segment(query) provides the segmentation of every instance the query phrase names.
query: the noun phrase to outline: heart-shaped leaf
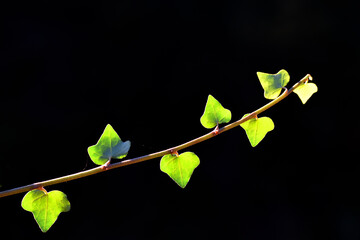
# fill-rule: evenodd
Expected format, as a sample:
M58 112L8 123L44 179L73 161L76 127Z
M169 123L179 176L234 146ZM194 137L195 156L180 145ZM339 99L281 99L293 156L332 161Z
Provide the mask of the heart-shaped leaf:
M224 123L228 123L231 119L231 114L230 110L226 109L211 95L209 95L208 98L206 105L205 110L200 120L201 124L206 128L211 129L209 128L213 128L219 124Z
M98 165L102 165L112 158L121 159L126 157L131 145L130 141L122 142L119 136L114 130L110 124L108 124L96 145L91 146L88 148L88 152L91 159L94 163Z
M200 163L200 161L198 157L192 152L186 152L179 155L175 154L177 155L170 154L163 156L160 163L160 170L168 174L180 187L185 188L185 187L189 181L192 174L194 170Z
M253 118L248 120L240 125L246 132L248 138L250 142L252 147L255 147L265 136L268 132L273 130L274 128L274 124L272 120L268 117L263 117L259 118ZM243 118L247 116L249 114L244 114Z
M48 192L36 189L27 193L22 200L21 206L24 210L32 212L34 217L42 232L47 232L52 225L54 224L58 217L61 212L68 212L70 209L70 203L67 198L67 197L63 192L59 191L54 191Z
M257 72L257 75L264 90L264 94L265 98L270 99L274 99L278 97L280 95L282 87L286 86L290 79L290 77L287 71L285 70L281 70L278 73L274 74L270 74L261 72Z
M295 89L294 88L294 92L298 95L304 105L312 95L318 91L316 84L312 83L303 83L303 84L299 86Z

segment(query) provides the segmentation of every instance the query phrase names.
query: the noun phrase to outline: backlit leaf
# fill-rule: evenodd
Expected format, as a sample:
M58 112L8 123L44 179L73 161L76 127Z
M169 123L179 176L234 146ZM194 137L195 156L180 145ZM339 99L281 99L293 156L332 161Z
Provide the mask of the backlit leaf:
M206 105L205 110L200 120L201 124L206 128L213 128L219 124L224 123L228 123L231 119L231 114L230 110L226 109L211 95L209 95L208 98Z
M102 165L112 158L121 159L126 157L131 145L130 141L122 142L120 138L110 124L108 124L96 145L91 146L88 148L88 152L91 159L94 163L98 165Z
M304 105L312 95L318 91L316 84L312 83L303 83L303 84L299 86L295 89L294 88L294 93L296 93L299 97Z
M185 152L180 155L176 155L170 154L163 156L160 163L160 170L168 174L180 187L185 188L185 187L189 181L192 174L194 170L200 163L200 161L198 157L192 152Z
M257 75L264 90L264 94L265 98L270 99L274 99L278 97L280 95L282 87L286 86L290 79L290 77L287 71L285 70L281 70L278 73L274 74L270 74L261 72L257 72Z
M248 138L252 147L255 147L265 136L268 132L273 130L274 128L274 124L272 120L268 117L262 117L260 118L253 118L248 120L240 125L246 132ZM249 114L244 114L243 118L247 116Z
M47 232L52 225L54 224L58 217L61 212L68 212L70 209L70 203L67 198L67 197L63 192L54 190L56 191L47 192L40 190L35 189L27 193L24 197L21 204L24 210L32 212L34 217L42 232Z

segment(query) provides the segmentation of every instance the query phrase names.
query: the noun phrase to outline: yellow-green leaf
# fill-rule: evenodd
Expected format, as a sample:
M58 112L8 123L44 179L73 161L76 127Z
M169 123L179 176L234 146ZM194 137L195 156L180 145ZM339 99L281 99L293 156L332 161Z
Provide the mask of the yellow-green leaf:
M303 104L305 104L312 95L318 91L316 84L306 82L308 83L304 83L296 88L295 90L294 88L294 93L296 93L299 97Z
M269 99L273 99L277 98L280 94L281 93L281 89L286 86L290 79L290 77L287 71L282 69L278 73L274 74L270 74L261 72L257 72L257 75L262 86L264 90L264 94L265 98Z
M168 174L180 187L185 188L185 187L189 181L192 174L194 170L200 163L200 161L196 154L192 152L186 152L179 155L175 154L177 155L170 154L163 156L160 163L160 170Z
M100 165L104 164L112 158L121 159L126 157L131 145L130 141L123 142L115 131L110 124L108 124L96 145L90 146L88 149L88 153L91 159L95 164Z
M67 197L63 192L59 191L54 191L48 192L40 190L35 189L27 193L24 197L22 201L21 205L24 210L29 211L33 213L34 218L38 224L42 232L47 232L52 225L54 224L58 217L61 212L68 212L70 209L70 203L67 198Z
M219 124L224 123L228 123L231 119L231 114L230 110L226 109L221 105L219 101L215 99L212 95L209 95L208 98L205 108L204 112L200 120L201 124L206 128L213 128Z
M268 117L262 117L260 118L253 118L248 120L240 125L246 132L248 138L252 147L254 147L259 144L268 132L273 130L274 128L274 124L272 120ZM247 116L249 114L244 114L243 118Z

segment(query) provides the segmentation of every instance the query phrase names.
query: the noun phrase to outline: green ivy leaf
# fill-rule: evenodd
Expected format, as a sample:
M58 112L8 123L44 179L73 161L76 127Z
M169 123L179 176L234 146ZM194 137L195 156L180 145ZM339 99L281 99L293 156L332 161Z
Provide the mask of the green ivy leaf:
M274 128L274 124L272 120L268 117L262 117L260 118L253 118L248 120L240 125L246 132L248 138L252 147L253 147L257 146L259 142L263 139L268 132L273 130ZM247 116L248 114L244 114L243 118Z
M36 189L31 191L26 194L22 200L21 206L24 210L32 212L34 217L42 232L47 232L52 225L54 224L58 217L61 212L68 212L70 209L70 203L67 198L67 197L63 192L59 191L54 191L48 192Z
M303 83L303 84L299 86L295 89L294 88L294 93L296 93L299 97L303 104L305 104L312 95L318 91L316 84L312 83Z
M170 154L163 156L160 163L160 170L168 174L180 187L185 188L185 187L189 181L192 174L194 170L200 163L200 161L198 157L192 152L185 152L180 155L176 155Z
M274 99L278 97L280 95L282 87L286 86L290 79L290 77L287 71L285 70L280 70L278 73L274 74L270 74L261 72L257 72L257 75L264 90L264 95L266 99Z
M219 124L224 123L228 123L231 119L231 114L230 110L226 109L211 95L209 95L208 98L206 105L205 110L200 120L201 124L206 128L211 129L209 128L213 128Z
M88 149L88 153L91 159L94 163L98 165L102 165L112 158L121 159L126 157L131 145L130 141L122 142L119 136L114 130L110 124L108 124L96 145L90 146Z

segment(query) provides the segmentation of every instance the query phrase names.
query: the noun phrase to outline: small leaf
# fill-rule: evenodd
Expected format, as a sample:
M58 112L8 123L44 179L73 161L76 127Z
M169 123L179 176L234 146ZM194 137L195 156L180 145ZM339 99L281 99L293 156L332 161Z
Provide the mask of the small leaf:
M273 130L274 128L274 124L272 120L268 117L263 117L259 118L253 118L248 120L240 125L246 132L248 138L250 142L252 147L255 147L265 136L268 132ZM243 118L247 116L249 114L244 114Z
M189 181L192 174L194 170L200 163L200 161L198 157L192 152L186 152L180 155L174 155L170 154L163 156L160 163L160 170L168 174L180 187L185 188L185 187Z
M119 136L114 130L110 124L108 124L96 145L90 146L88 149L88 153L91 159L94 163L98 165L102 165L112 158L121 159L126 157L131 145L130 141L122 142Z
M231 119L231 114L230 110L226 109L211 95L209 95L208 98L206 105L205 110L200 120L202 125L206 128L211 129L209 128L213 128L219 124L224 123L228 123Z
M295 89L294 88L294 93L296 93L299 97L304 105L312 95L318 91L316 84L312 83L303 83L303 84L299 86Z
M59 191L52 191L47 193L43 191L35 189L27 193L24 197L21 204L24 210L32 212L34 217L42 232L47 232L52 225L54 224L58 217L61 212L68 212L70 209L70 203L67 198L67 197L63 192Z
M282 87L286 86L290 79L290 77L287 71L285 70L280 70L278 73L274 74L270 74L261 72L257 72L257 75L264 90L264 95L266 99L274 99L278 97L280 95Z

